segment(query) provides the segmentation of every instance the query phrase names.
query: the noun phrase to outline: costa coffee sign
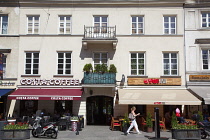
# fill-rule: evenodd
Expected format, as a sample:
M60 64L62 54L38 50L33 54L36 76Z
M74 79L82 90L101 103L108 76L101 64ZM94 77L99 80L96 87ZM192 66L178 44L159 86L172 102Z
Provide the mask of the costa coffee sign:
M20 81L21 85L33 85L37 86L48 85L54 86L52 85L57 86L76 86L80 85L80 83L78 79L29 79L25 78L27 79L21 79Z

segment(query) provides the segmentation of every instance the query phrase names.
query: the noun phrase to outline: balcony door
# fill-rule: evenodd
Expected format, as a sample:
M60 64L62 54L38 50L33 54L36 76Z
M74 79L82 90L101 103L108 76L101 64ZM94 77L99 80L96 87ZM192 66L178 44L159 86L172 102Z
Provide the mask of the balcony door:
M92 96L87 98L86 110L87 112L87 124L90 125L110 125L111 117L112 114L113 116L113 97L103 96Z
M97 37L106 37L107 35L108 20L108 16L94 16L94 36Z

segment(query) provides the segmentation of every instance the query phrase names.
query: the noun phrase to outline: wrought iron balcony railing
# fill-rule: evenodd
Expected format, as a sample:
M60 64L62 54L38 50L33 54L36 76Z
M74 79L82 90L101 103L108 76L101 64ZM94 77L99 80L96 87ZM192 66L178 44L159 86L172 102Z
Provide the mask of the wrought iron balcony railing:
M84 26L84 39L116 39L116 26L104 27L99 27L95 26L97 27L91 26Z
M100 73L84 73L83 84L115 84L116 82L116 73L102 73L104 74Z

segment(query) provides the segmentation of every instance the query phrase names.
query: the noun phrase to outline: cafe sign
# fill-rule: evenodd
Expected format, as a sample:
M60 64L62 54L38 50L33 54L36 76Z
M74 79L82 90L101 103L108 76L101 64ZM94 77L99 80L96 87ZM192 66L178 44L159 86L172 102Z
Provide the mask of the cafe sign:
M48 97L34 96L24 96L12 97L13 96L9 97L9 99L22 100L79 100L80 98L80 97L66 96L62 96Z
M189 75L189 81L194 82L210 82L210 75Z
M132 78L132 77L130 78L129 76L128 81L128 85L133 86L148 86L146 85L152 86L156 86L156 85L160 86L171 85L181 85L181 78Z
M35 79L27 78L25 79L21 79L20 81L21 85L25 85L29 86L27 85L42 86L47 86L45 85L50 86L79 86L80 84L79 80L77 79L39 79L33 78Z

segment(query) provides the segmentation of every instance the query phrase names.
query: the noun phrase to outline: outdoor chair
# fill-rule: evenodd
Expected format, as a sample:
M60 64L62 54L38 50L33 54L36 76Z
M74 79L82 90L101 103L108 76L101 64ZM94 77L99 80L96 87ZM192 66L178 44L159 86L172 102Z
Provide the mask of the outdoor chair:
M122 130L122 126L119 120L120 119L114 119L116 118L112 117L111 126L112 132L114 130L114 126L115 128L116 126L120 128L121 132Z
M146 121L142 116L141 121L141 130L144 131L146 126Z
M162 131L166 131L165 120L164 116L161 121L159 121L160 128Z

